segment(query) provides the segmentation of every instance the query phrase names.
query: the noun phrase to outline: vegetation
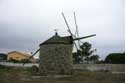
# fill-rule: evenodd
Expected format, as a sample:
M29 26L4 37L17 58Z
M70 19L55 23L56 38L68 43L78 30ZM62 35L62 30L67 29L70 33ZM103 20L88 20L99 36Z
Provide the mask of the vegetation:
M60 76L59 75L47 76L42 76L32 73L32 69L30 68L11 68L13 67L7 68L5 66L4 70L3 68L1 69L0 67L0 83L124 83L125 81L125 74L115 74L115 75L111 73L107 72L91 72L75 71L72 75L62 76L64 75Z
M93 55L91 56L90 57L90 61L94 62L92 63L97 63L99 58L99 56L97 55Z
M106 63L119 64L125 64L125 53L112 53L110 54L106 57L105 62Z
M1 53L0 54L0 61L8 60L7 59L7 54Z
M93 55L94 51L96 51L96 49L92 50L92 45L90 43L86 42L85 42L80 46L80 50L76 51L78 52L73 53L73 62L79 64L79 63L83 63L83 61L86 61L87 63L90 62L96 63L98 61L99 57L96 53L96 55Z
M82 62L82 57L80 55L81 52L74 52L73 55L73 62L74 64L78 64Z

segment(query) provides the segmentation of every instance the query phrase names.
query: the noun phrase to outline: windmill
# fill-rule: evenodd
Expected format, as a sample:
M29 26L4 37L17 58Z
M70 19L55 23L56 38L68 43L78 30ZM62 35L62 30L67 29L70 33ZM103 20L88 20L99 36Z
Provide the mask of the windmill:
M62 72L66 74L66 73L70 73L72 69L72 52L73 46L75 46L78 52L80 46L80 42L83 42L79 40L87 38L94 36L96 36L94 35L96 34L82 37L79 37L78 28L76 20L75 12L74 15L74 17L76 29L75 35L71 32L70 28L66 19L64 15L64 13L62 13L62 15L67 26L68 31L70 34L70 36L65 36L63 37L59 36L57 32L56 31L55 35L50 38L39 45L41 47L28 59L32 59L31 58L40 51L39 59L40 57L39 69L40 73L49 74L51 73L56 74L62 73ZM77 43L75 41L78 41L78 46Z

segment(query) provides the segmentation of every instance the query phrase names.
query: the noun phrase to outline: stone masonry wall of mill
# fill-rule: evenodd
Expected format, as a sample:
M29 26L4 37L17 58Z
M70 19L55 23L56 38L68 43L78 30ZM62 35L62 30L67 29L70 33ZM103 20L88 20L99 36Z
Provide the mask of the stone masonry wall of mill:
M64 74L68 74L71 73L72 67L72 44L44 44L46 45L41 45L40 48L40 61L39 70L41 74L62 74L60 73Z

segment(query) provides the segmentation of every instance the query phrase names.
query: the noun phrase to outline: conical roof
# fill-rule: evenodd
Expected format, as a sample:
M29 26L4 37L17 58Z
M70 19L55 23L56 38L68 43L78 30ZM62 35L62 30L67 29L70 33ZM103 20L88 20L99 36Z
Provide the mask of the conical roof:
M40 44L40 45L49 44L72 44L73 43L72 40L73 40L72 36L70 36L60 37L56 32L56 34L47 40Z

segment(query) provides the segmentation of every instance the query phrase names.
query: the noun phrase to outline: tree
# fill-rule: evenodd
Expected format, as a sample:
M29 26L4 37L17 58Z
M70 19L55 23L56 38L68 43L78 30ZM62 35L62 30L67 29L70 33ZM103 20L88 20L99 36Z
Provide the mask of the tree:
M92 46L90 43L86 42L85 42L80 46L81 50L81 58L83 59L84 56L86 58L84 59L88 62L90 59L90 55L92 55L95 50L91 50Z
M7 54L1 53L0 54L0 61L4 61L7 60Z
M93 49L95 50L91 50L92 46L90 43L86 42L84 42L80 47L79 51L78 49L77 52L73 53L73 63L78 63L76 64L83 63L84 59L85 61L85 62L89 63L87 62L90 61L90 57L93 53L93 52L97 50ZM96 59L98 59L97 56ZM95 60L95 59L94 58L94 60Z
M99 58L99 56L97 55L93 55L91 56L90 57L90 61L94 61L92 62L97 63Z
M82 62L82 59L80 55L80 50L78 50L78 51L73 53L73 62L74 64L78 64Z
M105 63L120 64L125 64L125 53L110 53L105 59Z

